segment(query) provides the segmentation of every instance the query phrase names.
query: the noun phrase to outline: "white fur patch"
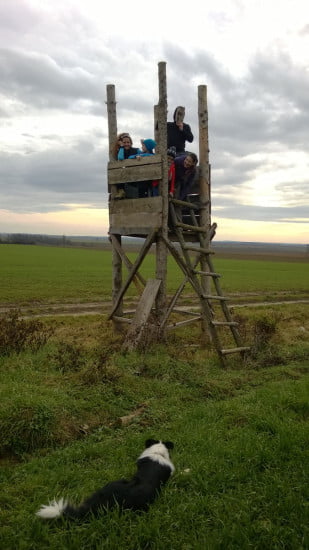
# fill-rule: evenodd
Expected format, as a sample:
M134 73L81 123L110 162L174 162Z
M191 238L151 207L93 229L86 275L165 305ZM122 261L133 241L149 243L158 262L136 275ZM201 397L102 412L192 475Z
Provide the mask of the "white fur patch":
M61 516L63 511L66 507L67 506L67 502L62 498L58 501L54 500L48 505L42 505L42 507L36 513L36 515L42 518L47 519L51 519L56 518Z
M139 457L139 459L145 458L149 458L155 462L157 462L162 465L169 467L172 473L176 470L170 459L168 450L161 441L155 444L150 447L145 449Z

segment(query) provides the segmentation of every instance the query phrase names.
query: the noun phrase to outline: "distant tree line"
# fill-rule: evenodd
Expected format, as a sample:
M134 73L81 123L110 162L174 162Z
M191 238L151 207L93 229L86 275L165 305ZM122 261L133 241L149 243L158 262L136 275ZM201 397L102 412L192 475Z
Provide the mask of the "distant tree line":
M35 245L40 245L40 244L56 246L72 246L73 244L70 239L65 236L53 236L37 234L12 233L14 234L0 234L0 244L12 244Z

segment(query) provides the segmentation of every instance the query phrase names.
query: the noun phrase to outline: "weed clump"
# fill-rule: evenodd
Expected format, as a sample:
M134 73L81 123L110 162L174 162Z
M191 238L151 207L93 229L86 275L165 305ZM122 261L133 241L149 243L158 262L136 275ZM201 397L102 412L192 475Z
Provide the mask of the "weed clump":
M282 320L280 315L272 313L273 314L267 314L255 319L253 326L253 342L251 348L250 356L256 364L256 365L261 367L275 365L287 362L287 357L282 346L278 344L275 340L276 335L279 333L279 325Z
M83 346L68 342L60 341L56 349L53 353L49 354L49 359L56 369L64 374L66 373L79 371L85 364L86 362L85 350L84 350Z
M32 452L39 448L48 447L52 443L53 437L52 431L55 419L53 411L46 404L34 404L30 405L13 406L0 420L0 446L1 454L11 454L17 456Z
M46 344L53 332L52 327L48 327L39 320L35 319L28 320L22 319L18 310L14 310L0 318L0 356L7 356L13 353L19 354L29 348L33 353L37 351Z

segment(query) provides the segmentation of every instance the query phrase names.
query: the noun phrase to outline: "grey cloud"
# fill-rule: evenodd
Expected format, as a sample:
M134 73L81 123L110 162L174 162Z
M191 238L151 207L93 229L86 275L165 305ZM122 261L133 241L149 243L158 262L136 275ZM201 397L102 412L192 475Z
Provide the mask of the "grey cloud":
M0 69L2 76L0 87L2 92L12 94L20 100L32 105L51 108L56 107L64 107L72 100L88 99L95 102L102 102L102 90L95 76L89 73L81 67L65 68L60 66L51 58L48 55L35 52L25 52L1 48L0 53Z
M297 219L308 219L308 210L305 206L289 207L267 207L247 205L231 204L226 206L222 206L219 201L212 207L213 216L219 216L224 218L245 220L252 221L259 221L264 222L269 221L281 223L303 223L303 221L297 221Z

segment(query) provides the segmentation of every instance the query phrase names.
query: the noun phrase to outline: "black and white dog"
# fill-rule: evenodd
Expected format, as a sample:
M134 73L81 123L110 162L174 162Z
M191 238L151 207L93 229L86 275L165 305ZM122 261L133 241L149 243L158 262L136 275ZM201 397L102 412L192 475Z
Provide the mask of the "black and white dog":
M58 501L55 500L48 505L43 505L35 515L45 519L49 519L58 518L62 516L72 519L84 518L88 513L97 514L102 510L118 506L121 509L129 509L138 511L147 510L149 506L155 499L161 488L168 480L175 468L170 459L168 450L173 449L174 445L171 441L159 441L152 439L148 439L145 443L145 449L139 457L137 461L137 470L134 476L129 480L122 479L115 481L109 483L94 493L88 498L78 507L71 506L67 501L62 498Z

